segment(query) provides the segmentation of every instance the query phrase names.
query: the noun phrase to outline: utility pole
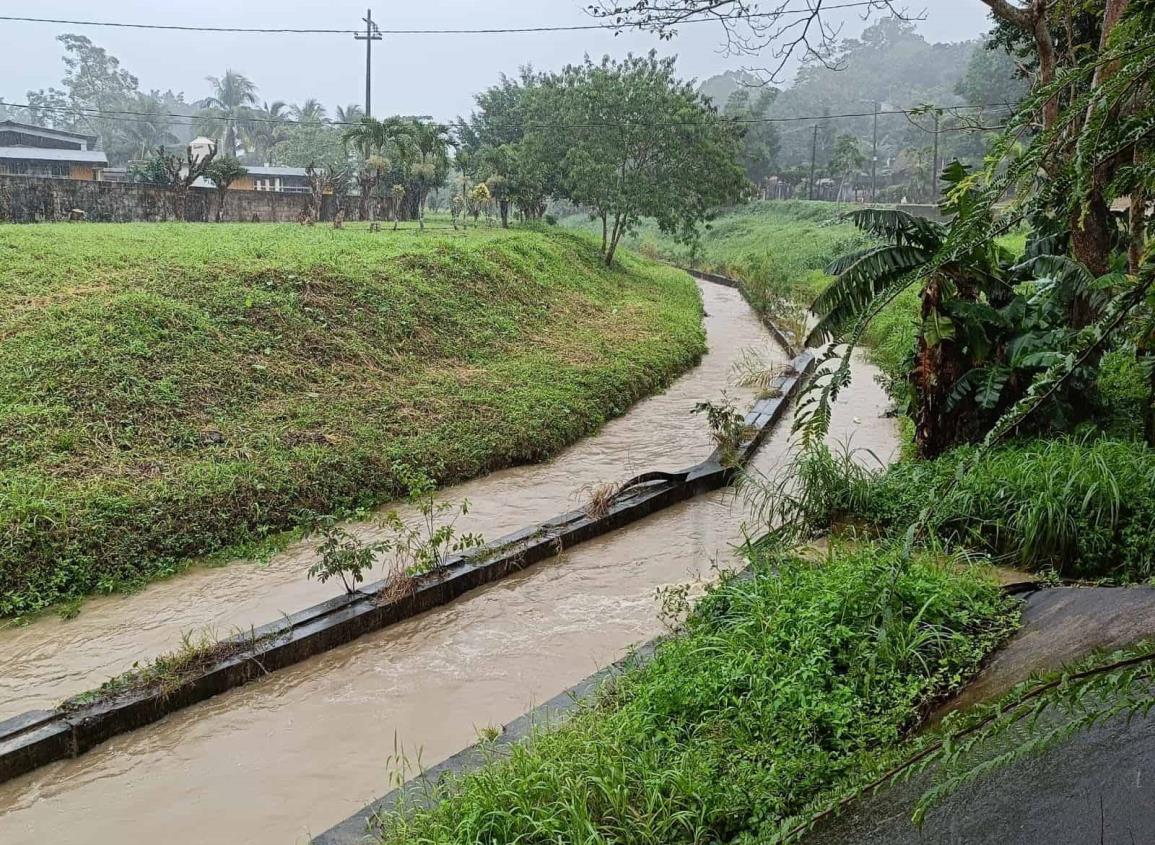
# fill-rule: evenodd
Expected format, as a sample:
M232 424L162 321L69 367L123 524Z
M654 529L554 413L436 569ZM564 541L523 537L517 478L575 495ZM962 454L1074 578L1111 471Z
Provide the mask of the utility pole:
M931 198L933 202L937 203L939 196L939 134L940 114L936 111L934 117L934 131L933 154L931 178L932 182Z
M875 100L874 105L873 130L872 165L871 174L871 195L870 200L872 205L876 202L877 186L878 141L878 127L879 103Z
M371 92L372 56L371 48L373 41L382 40L383 36L375 22L373 22L371 9L367 9L367 13L363 20L366 26L364 34L354 34L355 39L365 41L366 45L365 101L365 117L371 116L372 104Z
M813 130L812 153L808 194L808 199L814 200L814 188L816 164L816 158L818 134L818 125L816 122Z

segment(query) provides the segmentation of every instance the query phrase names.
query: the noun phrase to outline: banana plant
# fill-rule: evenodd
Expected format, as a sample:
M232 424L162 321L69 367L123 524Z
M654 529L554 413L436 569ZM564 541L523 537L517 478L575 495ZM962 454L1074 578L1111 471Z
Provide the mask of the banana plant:
M1075 301L1105 302L1120 282L1116 275L1095 278L1085 267L1068 257L1046 253L1056 242L1050 237L1032 238L1024 261L989 237L964 250L949 253L950 225L994 225L988 205L978 202L966 168L955 162L943 172L950 189L943 210L956 221L948 225L916 217L900 210L868 209L853 212L847 217L875 240L874 244L837 260L829 269L835 280L811 307L818 319L807 340L809 346L832 343L832 348L845 347L841 365L820 382L818 397L805 404L799 425L812 437L827 425L833 400L849 378L849 351L871 320L903 291L917 286L920 298L917 339L907 382L918 454L930 458L959 443L980 440L999 415L1021 398L1035 377L1069 355L1074 333L1068 317ZM1095 369L1092 365L1079 372L1064 395L1056 397L1054 421L1066 426L1084 411Z

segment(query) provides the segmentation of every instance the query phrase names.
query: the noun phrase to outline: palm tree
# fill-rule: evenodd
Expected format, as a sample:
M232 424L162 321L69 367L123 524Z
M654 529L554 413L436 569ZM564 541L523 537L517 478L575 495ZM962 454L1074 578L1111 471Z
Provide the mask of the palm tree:
M829 340L848 345L837 373L824 384L821 400L810 404L809 421L802 428L815 435L829 418L830 402L849 377L849 352L872 320L905 289L917 288L921 302L914 353L906 375L917 448L921 457L935 457L956 444L981 439L1047 369L1068 358L1079 329L1074 310L1082 303L1098 312L1110 294L1111 276L1097 278L1082 264L1054 251L1061 241L1054 239L1055 220L1037 217L1024 257L1016 256L989 235L994 228L991 206L978 201L978 189L968 182L968 170L955 161L942 174L951 187L942 208L953 220L949 227L895 210L867 209L851 213L848 217L876 242L836 261L828 270L836 279L811 307L819 320L806 342L812 346ZM1052 423L1068 428L1091 411L1090 394L1096 360L1088 355L1069 373L1074 377L1062 392L1051 393Z
M143 94L132 107L138 116L132 121L125 124L124 131L132 147L132 155L144 160L153 149L179 143L179 138L171 131L172 119L168 116L166 104L157 97Z
M303 104L297 105L293 105L290 110L294 120L300 123L319 123L325 120L326 114L326 110L319 100L312 98L308 98Z
M444 183L450 168L449 150L454 143L448 126L430 122L410 121L407 134L412 152L411 175L416 184L417 192L416 200L420 229L424 229L424 208L426 199L430 190Z
M271 103L266 102L259 108L251 110L250 117L242 127L242 136L245 146L249 148L260 164L267 164L273 147L288 137L288 107L284 101L275 101Z
M956 407L955 393L960 381L980 363L973 344L968 344L968 325L978 313L1005 305L1013 293L1007 278L1012 258L992 240L975 245L967 252L938 260L948 237L947 226L895 210L865 209L849 213L848 218L877 242L836 260L828 270L836 279L816 300L810 309L820 318L807 339L808 347L830 341L852 343L876 315L903 290L918 285L922 304L915 357L909 376L916 443L921 457L933 457L972 435L977 418ZM950 210L965 221L972 211L962 194ZM967 174L957 162L945 174L956 186Z
M409 157L410 146L406 132L407 124L401 118L392 117L381 120L364 116L357 124L345 130L343 140L345 147L355 149L363 161L358 176L360 188L359 219L366 220L371 209L370 198L384 172L395 165L403 168Z
M199 116L201 130L222 138L225 155L236 156L238 131L246 126L256 100L257 86L245 76L228 68L222 77L206 76L214 92L196 104L203 110Z
M336 107L334 122L341 125L351 126L361 121L364 116L364 111L362 106L355 104L351 104L346 106L340 106Z

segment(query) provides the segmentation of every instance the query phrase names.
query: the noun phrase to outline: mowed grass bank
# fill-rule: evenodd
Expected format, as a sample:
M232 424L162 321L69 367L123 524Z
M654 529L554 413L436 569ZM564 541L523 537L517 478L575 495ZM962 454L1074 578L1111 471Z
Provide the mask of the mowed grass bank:
M395 466L404 461L447 483L507 465L546 458L694 365L704 351L700 298L693 282L682 274L630 257L618 271L601 267L596 248L581 236L557 232L475 230L465 233L379 233L285 226L141 225L0 226L0 451L0 615L22 614L92 592L109 591L174 572L187 560L294 525L304 511L335 512L365 506L399 494Z

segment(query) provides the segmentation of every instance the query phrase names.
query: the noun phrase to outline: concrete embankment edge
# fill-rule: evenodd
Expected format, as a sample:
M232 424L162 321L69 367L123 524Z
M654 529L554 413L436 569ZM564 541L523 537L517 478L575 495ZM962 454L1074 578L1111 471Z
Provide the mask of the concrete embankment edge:
M32 711L0 723L0 783L54 762L77 757L110 738L146 726L180 710L457 599L467 593L571 548L647 517L670 506L728 485L738 468L747 462L777 423L815 365L814 354L806 352L794 358L786 372L772 383L774 397L759 400L746 417L747 437L737 450L736 460L724 465L721 449L693 468L626 488L603 515L594 516L576 510L506 536L478 550L449 559L443 567L415 579L411 590L397 597L393 585L383 582L366 586L353 595L341 596L222 642L220 652L224 656L169 689L150 689L107 697L97 696L92 703L52 710Z
M504 726L499 737L491 741L479 742L433 766L327 831L312 839L312 845L361 845L371 841L370 827L375 817L401 806L426 806L433 786L446 775L461 775L477 769L489 762L508 753L512 746L528 738L535 729L544 728L557 724L583 702L590 700L606 682L633 667L644 664L652 657L659 640L654 640L640 647L625 658L584 679L577 684Z

